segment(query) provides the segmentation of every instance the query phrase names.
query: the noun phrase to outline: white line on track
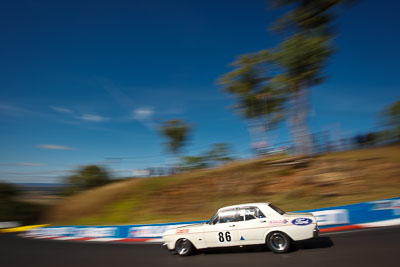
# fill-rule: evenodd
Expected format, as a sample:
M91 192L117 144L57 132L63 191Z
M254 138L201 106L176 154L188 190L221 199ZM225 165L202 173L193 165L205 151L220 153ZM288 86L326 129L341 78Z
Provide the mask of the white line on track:
M77 237L73 237L69 236L70 237L61 237L54 239L57 240L70 240L77 239Z
M392 229L399 228L400 226L398 225L394 226L378 227L364 228L352 230L338 231L332 232L328 232L320 233L319 236L326 236L340 234L353 233L358 232L375 231L379 230Z
M97 242L95 241L100 242L104 242L119 241L123 239L124 238L94 238L92 239L87 240L85 241Z

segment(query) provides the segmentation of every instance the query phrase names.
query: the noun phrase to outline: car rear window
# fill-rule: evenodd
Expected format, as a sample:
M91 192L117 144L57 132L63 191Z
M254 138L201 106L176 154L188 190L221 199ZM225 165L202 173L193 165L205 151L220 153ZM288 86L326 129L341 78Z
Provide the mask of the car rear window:
M278 213L282 215L286 212L281 209L271 204L269 206Z

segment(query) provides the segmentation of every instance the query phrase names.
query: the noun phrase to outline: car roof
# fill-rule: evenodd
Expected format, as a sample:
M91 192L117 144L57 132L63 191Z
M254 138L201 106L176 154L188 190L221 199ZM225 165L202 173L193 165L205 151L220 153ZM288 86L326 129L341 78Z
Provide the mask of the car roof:
M255 206L266 206L264 205L268 206L272 203L269 202L260 202L256 203L249 203L233 205L224 207L219 209L218 211L219 211L227 209L238 208L242 207Z

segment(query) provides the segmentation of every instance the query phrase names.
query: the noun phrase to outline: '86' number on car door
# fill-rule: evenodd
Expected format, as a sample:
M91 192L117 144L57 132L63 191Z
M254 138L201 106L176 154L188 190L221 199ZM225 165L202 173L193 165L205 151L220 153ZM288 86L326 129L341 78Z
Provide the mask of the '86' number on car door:
M217 236L218 242L222 243L225 242L231 242L232 238L231 239L231 234L228 230L227 232L218 232Z

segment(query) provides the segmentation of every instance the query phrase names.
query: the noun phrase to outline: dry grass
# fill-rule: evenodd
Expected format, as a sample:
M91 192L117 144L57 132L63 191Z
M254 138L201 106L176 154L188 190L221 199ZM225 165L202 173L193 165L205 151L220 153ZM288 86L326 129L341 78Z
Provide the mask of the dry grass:
M246 202L263 201L271 201L287 210L298 210L345 204L397 196L400 196L400 145L391 147L357 150L330 154L314 158L299 158L278 156L261 158L252 161L234 162L217 169L200 170L169 177L138 179L131 179L86 192L65 200L51 211L45 220L58 224L97 224L181 221L207 219L221 206Z
M125 181L111 184L75 195L75 196L66 198L46 214L46 220L53 221L61 221L70 220L71 218L82 217L101 211L106 206L116 201L119 201L128 195L142 181L135 179L130 179Z

